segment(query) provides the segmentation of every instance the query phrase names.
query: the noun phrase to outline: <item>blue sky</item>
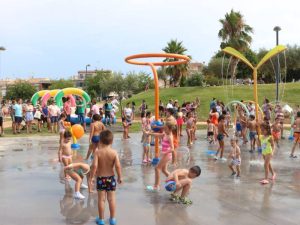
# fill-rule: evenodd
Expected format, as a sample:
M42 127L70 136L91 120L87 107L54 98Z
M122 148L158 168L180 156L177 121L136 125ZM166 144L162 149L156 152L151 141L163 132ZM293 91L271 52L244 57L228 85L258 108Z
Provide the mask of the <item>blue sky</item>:
M244 15L246 22L254 28L252 48L257 51L260 47L272 48L275 44L275 33L272 28L276 25L283 27L280 33L280 44L299 44L300 36L299 22L300 16L298 12L300 3L295 0L281 1L277 0L253 1L232 0L110 0L0 0L0 46L4 46L8 50L1 53L0 78L11 77L49 77L54 78L69 77L84 69L86 64L91 64L91 69L100 68L123 72L144 70L149 71L145 68L126 64L123 59L128 55L149 52L160 52L170 39L177 39L183 42L193 59L200 62L208 62L211 56L219 49L220 41L217 36L220 26L219 19L232 9L240 11Z

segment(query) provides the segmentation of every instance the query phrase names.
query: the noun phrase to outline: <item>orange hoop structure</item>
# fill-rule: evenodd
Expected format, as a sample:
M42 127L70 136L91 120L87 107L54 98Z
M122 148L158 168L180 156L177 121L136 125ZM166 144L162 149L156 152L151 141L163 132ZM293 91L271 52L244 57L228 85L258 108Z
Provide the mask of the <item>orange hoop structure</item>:
M146 53L144 54L138 54L129 56L125 58L125 61L130 64L146 66L150 66L152 70L154 78L155 92L155 120L159 120L159 88L158 77L157 72L155 66L167 66L183 64L189 63L190 59L188 56L176 54L162 53ZM136 59L140 59L143 58L171 58L178 59L178 61L164 62L144 62L134 60ZM157 136L155 139L155 158L158 159L159 157L159 148L158 146L159 144Z

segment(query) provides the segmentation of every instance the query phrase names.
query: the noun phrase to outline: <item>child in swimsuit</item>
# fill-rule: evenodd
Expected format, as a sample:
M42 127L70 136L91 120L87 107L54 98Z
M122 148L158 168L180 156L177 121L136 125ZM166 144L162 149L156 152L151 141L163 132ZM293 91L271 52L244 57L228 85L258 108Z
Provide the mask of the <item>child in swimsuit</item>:
M64 134L66 128L64 123L66 120L66 116L64 113L62 114L61 115L59 122L58 121L59 133L60 137L59 141L60 145L62 141L63 140Z
M182 128L184 121L183 116L183 112L181 111L181 107L178 108L177 118L178 134L179 136L183 136L182 133Z
M101 150L95 152L91 170L92 183L93 183L95 175L97 176L98 203L98 209L99 217L96 218L96 223L99 225L105 225L104 217L105 201L108 200L109 207L110 211L110 219L109 221L111 225L117 224L116 223L115 207L116 209L115 197L116 183L122 184L121 166L117 152L111 148L113 141L113 133L109 130L103 130L100 135L100 140L99 147ZM117 174L117 181L115 175L114 168Z
M151 127L150 120L151 114L152 113L148 112L146 114L146 121L144 125L143 126L143 151L144 149L143 156L143 161L141 162L146 163L151 162L150 153L150 149L151 135L150 137Z
M296 158L298 157L294 155L295 149L298 143L300 143L300 113L298 110L297 115L297 116L295 120L293 125L294 131L294 141L295 141L293 146L292 149L290 156L292 158Z
M232 172L232 175L230 176L234 176L237 175L237 178L240 178L240 174L241 156L240 149L238 145L238 139L236 138L232 138L231 141L231 150L229 154L228 158L231 159L229 166ZM236 172L234 168L234 167L236 167Z
M85 198L80 192L80 188L87 188L87 187L83 182L84 175L86 175L88 174L90 170L90 166L88 164L84 163L72 163L64 167L64 169L65 173L69 175L75 182L75 189L74 198L77 199L85 199Z
M151 135L162 138L161 145L162 143L161 158L158 164L155 168L155 182L154 186L147 186L147 189L151 191L159 190L160 180L160 172L162 171L165 176L167 177L169 176L168 165L171 160L172 160L172 164L175 164L175 159L174 142L174 138L172 132L173 126L169 124L164 126L164 132L162 133L151 133Z
M279 140L281 136L281 129L280 118L277 117L275 120L275 122L276 123L272 124L272 135L273 139L275 142L277 146L278 149L279 147Z
M100 141L100 133L104 130L106 129L104 125L101 121L101 117L99 114L95 114L94 116L93 114L93 122L90 127L90 134L89 139L90 145L86 158L86 160L88 160L90 155L92 154L93 155L98 146L98 145Z
M249 119L247 122L247 128L249 129L249 133L250 143L251 147L249 152L252 153L253 153L255 149L256 136L257 134L256 129L256 125L255 116L250 114Z
M191 146L193 143L193 125L194 121L193 114L190 112L187 113L187 119L188 117L186 124L186 130L188 138L186 139L188 139L187 142L187 146Z
M223 158L224 146L224 140L225 134L228 138L228 135L225 129L225 123L224 119L225 119L223 115L221 115L218 120L218 132L217 139L219 143L219 147L217 152L215 156L215 160L219 159L218 158L219 151L220 153L220 158L221 160L225 160L227 159Z
M215 125L210 121L212 120L208 119L207 122L207 139L211 145L211 143L214 143Z
M198 166L194 166L189 169L177 169L172 172L168 177L166 181L167 182L171 181L175 181L176 186L176 190L171 194L171 196L170 200L174 201L178 201L184 204L190 204L193 202L187 198L187 196L190 190L192 183L193 179L200 176L201 172L201 168ZM181 193L179 197L179 195L180 191Z
M269 170L272 174L271 180L275 180L276 176L271 164L272 154L273 156L274 142L271 133L271 129L269 124L265 122L261 124L261 129L262 135L259 135L258 144L258 145L261 149L264 160L265 176L266 177L259 182L262 184L268 184L269 182Z
M72 135L70 131L65 131L63 135L63 138L60 145L58 153L59 162L61 162L66 166L72 163L72 156L71 141ZM66 173L65 175L65 179L69 179L69 176L66 176Z

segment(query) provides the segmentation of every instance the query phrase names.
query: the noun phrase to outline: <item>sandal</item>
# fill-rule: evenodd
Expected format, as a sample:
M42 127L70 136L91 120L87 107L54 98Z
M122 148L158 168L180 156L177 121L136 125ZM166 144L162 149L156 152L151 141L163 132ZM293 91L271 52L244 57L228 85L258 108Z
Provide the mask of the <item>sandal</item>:
M161 189L158 187L157 187L149 185L150 186L146 186L146 189L151 192L157 192Z
M179 197L180 202L183 204L187 205L191 205L192 203L193 202L189 199L185 197L183 197L185 198Z
M172 193L170 197L170 200L176 202L178 202L180 197L177 195L173 193Z

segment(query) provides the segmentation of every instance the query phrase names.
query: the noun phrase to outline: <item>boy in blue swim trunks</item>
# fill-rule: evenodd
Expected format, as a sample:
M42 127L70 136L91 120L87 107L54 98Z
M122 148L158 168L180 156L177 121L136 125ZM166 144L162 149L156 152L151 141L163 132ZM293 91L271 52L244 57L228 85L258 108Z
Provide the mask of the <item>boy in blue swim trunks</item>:
M224 146L224 140L225 134L228 138L228 133L226 132L225 125L225 119L224 115L221 115L218 119L218 132L217 139L219 143L219 147L217 152L215 156L215 161L216 159L217 161L219 152L220 152L220 158L221 160L225 160L227 159L223 158Z
M250 140L251 148L249 152L253 153L255 149L256 135L257 135L256 128L256 124L255 117L254 115L250 115L249 118L251 120L248 120L247 125L247 126L249 130L249 136Z
M104 216L105 202L107 197L110 211L110 217L109 221L110 225L116 225L115 210L116 207L115 198L116 183L122 184L121 165L118 156L117 152L113 149L111 147L113 140L113 133L109 130L105 130L100 133L100 141L99 148L101 149L95 152L91 172L93 180L95 175L97 176L98 203L99 217L96 218L96 223L99 225L105 225ZM117 181L115 178L114 168L116 170L117 176Z

